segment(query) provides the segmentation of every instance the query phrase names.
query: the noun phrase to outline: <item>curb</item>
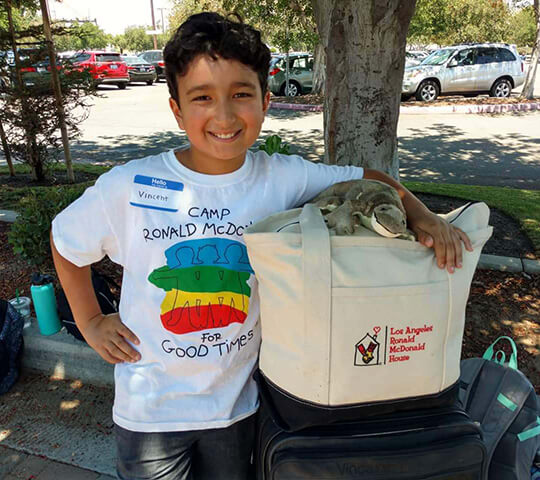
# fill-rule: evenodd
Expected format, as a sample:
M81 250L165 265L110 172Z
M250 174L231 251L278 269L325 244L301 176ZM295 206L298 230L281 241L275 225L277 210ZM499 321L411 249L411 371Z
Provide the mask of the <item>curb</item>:
M531 103L484 105L479 104L471 105L441 106L419 107L400 107L400 114L446 114L450 113L467 114L496 113L504 113L516 111L535 111L540 110L540 102L538 103ZM323 106L319 105L292 104L276 102L270 102L270 108L275 109L287 110L319 112L323 111Z
M14 211L6 210L0 210L0 221L11 223L15 222L16 219L18 215L18 213Z
M78 340L68 333L64 326L59 332L52 335L45 336L40 333L36 318L32 317L30 327L23 329L24 345L25 353L22 359L22 365L23 369L42 372L56 379L78 379L95 385L114 386L114 365L107 363L90 347L84 342Z
M293 110L300 111L310 111L319 112L323 111L323 106L319 105L295 104L284 103L278 102L270 102L269 107L271 109Z
M516 104L498 104L480 105L482 104L470 105L442 106L418 107L400 107L400 113L407 114L416 114L435 113L444 114L453 113L470 114L493 113L504 113L518 111L533 111L540 110L540 103L520 103Z

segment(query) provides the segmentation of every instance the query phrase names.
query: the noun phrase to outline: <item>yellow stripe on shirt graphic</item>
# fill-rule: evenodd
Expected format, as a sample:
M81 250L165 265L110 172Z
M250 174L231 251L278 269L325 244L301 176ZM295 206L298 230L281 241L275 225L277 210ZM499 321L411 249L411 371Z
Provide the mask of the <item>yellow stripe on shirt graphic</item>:
M249 306L249 296L226 291L222 292L190 292L174 289L167 292L165 297L161 305L161 314L164 314L176 308L185 307L193 307L211 305L223 305L232 307L247 314Z

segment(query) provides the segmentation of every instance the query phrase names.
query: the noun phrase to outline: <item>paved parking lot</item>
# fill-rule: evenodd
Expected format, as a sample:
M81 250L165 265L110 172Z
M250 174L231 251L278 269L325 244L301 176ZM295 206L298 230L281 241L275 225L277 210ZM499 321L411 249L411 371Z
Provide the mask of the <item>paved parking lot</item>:
M540 112L496 115L490 114L405 114L401 115L398 127L402 179L488 185L510 186L516 188L540 189ZM100 87L101 98L97 98L88 118L83 125L83 137L73 145L73 156L77 161L118 162L153 154L186 143L186 137L179 129L168 107L168 93L166 84L162 82L152 86L133 85L121 91L114 87ZM271 109L268 113L260 138L276 133L292 145L291 151L312 159L322 158L323 153L323 113L303 112Z

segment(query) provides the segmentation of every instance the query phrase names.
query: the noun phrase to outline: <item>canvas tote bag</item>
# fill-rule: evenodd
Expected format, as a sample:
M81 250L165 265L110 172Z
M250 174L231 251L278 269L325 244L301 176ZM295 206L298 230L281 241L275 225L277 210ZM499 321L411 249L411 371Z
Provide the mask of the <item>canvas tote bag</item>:
M249 227L244 236L251 264L259 283L262 336L259 367L264 377L288 395L313 405L329 407L378 402L437 394L458 381L465 311L471 280L483 246L493 231L488 225L489 209L484 203L474 203L442 216L467 233L474 247L473 253L464 250L463 267L451 275L437 266L433 250L413 241L384 238L362 227L354 236L330 236L319 209L312 204L273 215Z

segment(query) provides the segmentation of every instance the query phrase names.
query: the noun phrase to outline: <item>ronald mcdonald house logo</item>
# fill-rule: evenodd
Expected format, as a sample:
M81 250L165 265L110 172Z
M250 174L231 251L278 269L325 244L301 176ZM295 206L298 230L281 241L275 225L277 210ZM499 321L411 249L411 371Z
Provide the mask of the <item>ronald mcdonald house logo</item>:
M376 326L369 331L355 344L354 363L355 366L370 366L385 365L389 363L404 362L411 360L413 355L418 355L426 351L433 336L433 325L427 325L425 324L421 327L406 326L397 328Z

